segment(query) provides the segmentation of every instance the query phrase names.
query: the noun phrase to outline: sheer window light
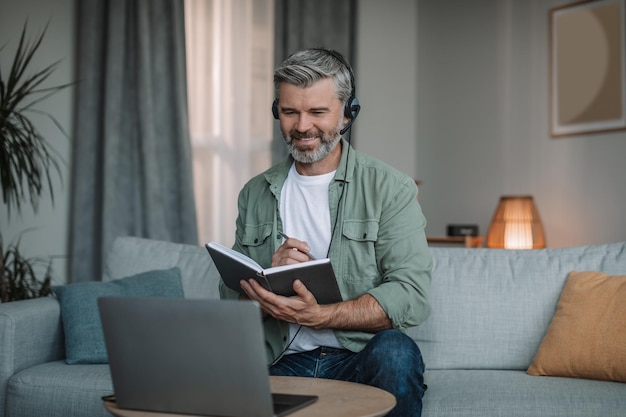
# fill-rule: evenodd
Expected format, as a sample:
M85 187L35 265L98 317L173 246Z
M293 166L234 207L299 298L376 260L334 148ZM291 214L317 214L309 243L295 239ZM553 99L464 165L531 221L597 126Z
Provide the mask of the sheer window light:
M234 242L238 192L248 179L271 166L272 119L270 111L273 95L274 0L185 0L187 71L190 133L192 142L194 185L198 218L200 244L213 240L229 246Z

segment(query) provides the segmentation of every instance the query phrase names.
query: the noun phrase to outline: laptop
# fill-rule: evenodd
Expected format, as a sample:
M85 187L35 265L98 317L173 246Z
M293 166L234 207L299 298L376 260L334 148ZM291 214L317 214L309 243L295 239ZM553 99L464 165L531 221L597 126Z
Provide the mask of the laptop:
M319 397L311 395L271 394L260 308L258 304L252 301L157 298L104 297L97 299L109 361L116 405L124 409L171 413L237 417L281 417L312 403Z

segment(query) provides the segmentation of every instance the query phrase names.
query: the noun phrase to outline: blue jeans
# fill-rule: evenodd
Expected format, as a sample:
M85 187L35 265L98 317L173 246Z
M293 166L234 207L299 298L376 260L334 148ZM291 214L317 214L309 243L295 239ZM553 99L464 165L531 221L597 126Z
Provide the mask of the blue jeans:
M313 377L341 380L366 384L386 390L396 397L397 405L387 416L414 417L421 417L422 399L426 389L423 378L424 366L420 350L415 342L409 337L397 330L388 330L377 333L361 352L357 353L346 350L322 347L309 352L286 355L270 368L270 375Z

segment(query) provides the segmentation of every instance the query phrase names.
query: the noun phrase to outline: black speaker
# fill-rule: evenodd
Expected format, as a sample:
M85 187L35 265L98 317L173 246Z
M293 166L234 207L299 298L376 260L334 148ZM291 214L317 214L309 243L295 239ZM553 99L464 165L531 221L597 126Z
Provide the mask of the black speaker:
M447 236L451 237L462 236L478 236L479 232L478 225L472 224L448 224L447 227Z

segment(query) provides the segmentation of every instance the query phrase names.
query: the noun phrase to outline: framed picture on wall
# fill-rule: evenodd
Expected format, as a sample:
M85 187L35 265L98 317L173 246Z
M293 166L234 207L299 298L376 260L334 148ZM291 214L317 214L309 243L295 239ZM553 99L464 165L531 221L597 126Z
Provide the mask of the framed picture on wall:
M550 90L550 136L557 137L621 130L626 130L626 0L588 0L553 8L549 10Z

